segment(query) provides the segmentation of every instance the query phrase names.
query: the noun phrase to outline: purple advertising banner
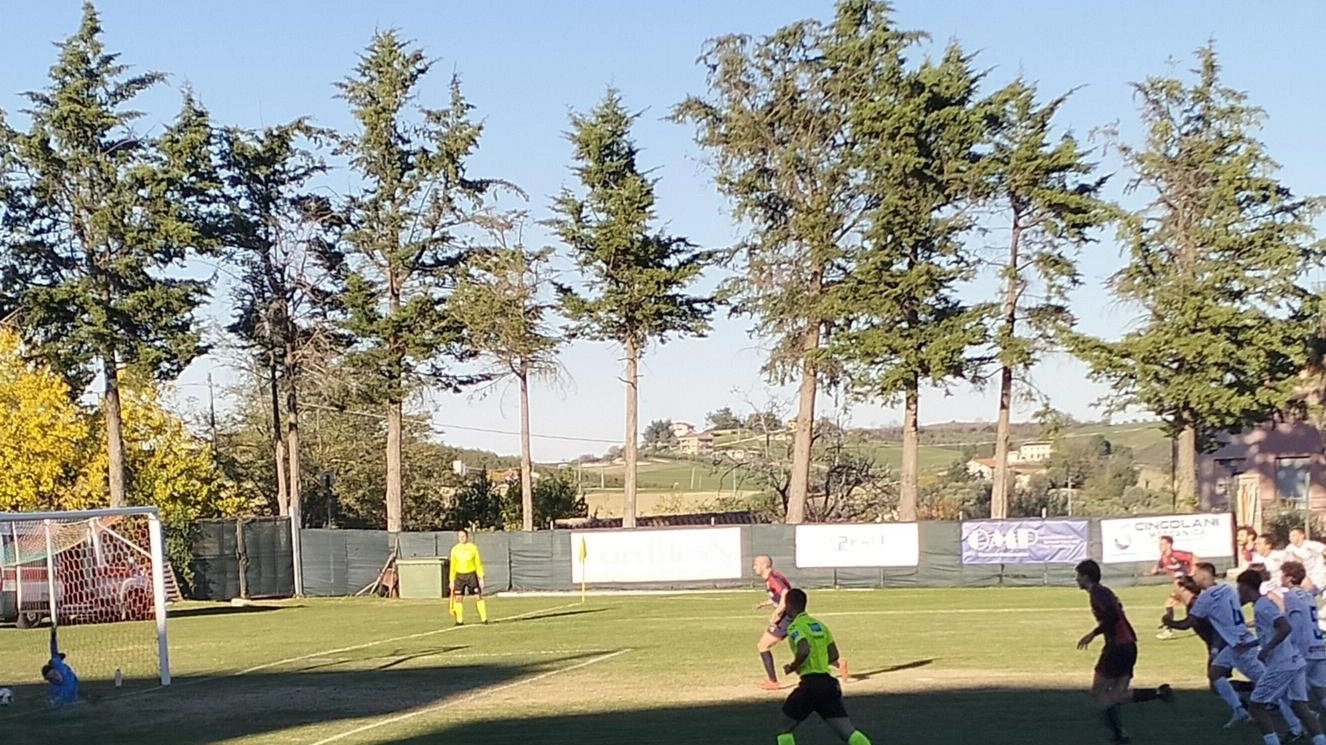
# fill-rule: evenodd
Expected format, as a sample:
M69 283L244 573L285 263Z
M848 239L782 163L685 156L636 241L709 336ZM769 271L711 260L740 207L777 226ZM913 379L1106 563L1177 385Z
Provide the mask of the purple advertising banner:
M1088 522L1084 520L1065 520L1013 519L998 520L964 521L961 526L962 564L1074 563L1087 558Z

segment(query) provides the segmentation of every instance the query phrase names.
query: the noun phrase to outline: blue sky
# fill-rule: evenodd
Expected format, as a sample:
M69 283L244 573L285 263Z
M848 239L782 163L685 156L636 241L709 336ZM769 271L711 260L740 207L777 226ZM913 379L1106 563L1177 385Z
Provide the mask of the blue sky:
M142 100L148 123L166 121L178 109L178 88L190 84L219 122L256 128L308 114L322 126L346 127L350 118L331 85L349 72L375 29L398 28L439 62L421 97L425 104L444 105L448 75L455 71L487 127L473 172L512 180L529 192L535 217L545 216L549 198L568 182L569 149L562 137L569 110L592 107L609 84L620 88L629 105L644 112L636 133L645 164L659 169L659 211L671 230L710 247L729 244L736 237L723 200L714 189L688 128L661 121L669 107L689 93L703 92L703 72L693 63L705 39L728 32L762 34L799 17L831 15L830 2L497 2L493 3L254 1L203 3L117 0L99 3L108 44L128 65L170 73L171 86ZM903 26L928 30L938 45L957 38L989 72L992 87L1022 74L1048 95L1081 86L1064 109L1061 122L1083 136L1098 126L1117 121L1126 138L1136 139L1136 115L1128 82L1189 66L1191 50L1215 39L1228 85L1245 90L1271 116L1262 134L1290 186L1301 193L1326 193L1326 153L1321 134L1326 4L1214 2L921 2L898 2L898 17ZM791 400L788 392L769 388L759 376L761 344L747 335L745 320L721 318L707 339L677 341L651 351L642 365L641 422L661 417L700 423L707 410ZM534 455L548 461L598 451L621 439L624 404L618 350L606 344L576 344L563 355L569 379L561 385L536 387L532 420L535 433L604 442L537 438ZM50 44L75 30L80 10L76 0L5 0L0 35L0 109L21 109L20 91L41 87L56 52ZM448 442L511 453L519 448L516 436L475 430L516 430L516 402L499 388L486 396L431 396L420 403ZM1121 265L1118 249L1107 237L1081 257L1085 284L1073 299L1084 329L1103 335L1118 334L1132 318L1103 291L1101 282ZM1088 382L1081 364L1056 356L1034 370L1034 380L1056 407L1083 418L1095 418L1092 403L1107 391ZM994 419L994 391L927 392L921 403L922 422ZM177 391L182 405L196 407L203 400L209 371L221 385L232 377L220 359L207 356L189 367ZM897 409L871 403L849 406L853 425L896 424ZM328 186L345 189L349 180L339 175Z

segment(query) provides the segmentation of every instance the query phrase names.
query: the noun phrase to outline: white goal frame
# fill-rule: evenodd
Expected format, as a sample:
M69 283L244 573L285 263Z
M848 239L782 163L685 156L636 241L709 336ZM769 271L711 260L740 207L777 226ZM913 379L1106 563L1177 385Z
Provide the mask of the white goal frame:
M119 516L145 516L148 523L149 546L147 552L150 558L152 591L156 631L159 679L162 686L169 686L171 682L167 621L167 596L166 589L164 539L158 508L150 506L126 507L71 511L0 513L0 532L17 537L16 523L43 523L47 544L46 558L47 595L52 626L58 627L57 593L55 587L54 553L51 549L51 529L54 522L67 522ZM16 564L16 589L20 594L23 583L19 578Z

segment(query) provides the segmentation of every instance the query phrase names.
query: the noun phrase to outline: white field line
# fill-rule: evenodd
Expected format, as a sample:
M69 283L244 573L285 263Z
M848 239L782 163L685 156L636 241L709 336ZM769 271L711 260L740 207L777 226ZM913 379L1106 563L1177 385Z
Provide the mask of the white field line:
M293 663L347 652L356 651L380 645L432 636L473 627L461 625L454 625L428 631L376 640L360 644L315 652L265 663L237 671L177 682L168 687L159 687L130 692L116 696L117 699L135 695L172 690L191 685L243 676L264 670ZM495 619L495 622L523 619L580 605L579 601Z
M585 668L631 652L631 649L620 649L573 665L549 671L530 677L487 688L465 696L378 720L335 735L318 740L311 745L326 745L376 729L459 705L509 689L537 682L558 675Z
M1077 607L1029 607L1025 608L973 608L933 609L906 609L832 612L810 612L815 618L862 616L944 615L951 614L1009 614L1032 613L1075 612L1085 609ZM630 616L600 619L604 621L628 620L633 622L640 621L682 621L693 620L698 621L767 619L767 615L752 614L719 616L702 614L694 616Z

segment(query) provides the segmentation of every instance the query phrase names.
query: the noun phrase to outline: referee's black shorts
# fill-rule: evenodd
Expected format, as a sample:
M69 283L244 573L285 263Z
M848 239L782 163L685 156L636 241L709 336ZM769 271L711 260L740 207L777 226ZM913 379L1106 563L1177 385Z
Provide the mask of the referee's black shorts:
M455 577L454 586L454 595L459 596L463 596L467 594L473 595L477 595L481 594L479 580L476 572L470 572L468 573L457 573Z
M824 719L844 718L848 716L844 706L839 682L830 674L816 674L802 675L799 684L791 693L783 704L782 710L785 715L798 722L805 720L813 713L817 713Z

